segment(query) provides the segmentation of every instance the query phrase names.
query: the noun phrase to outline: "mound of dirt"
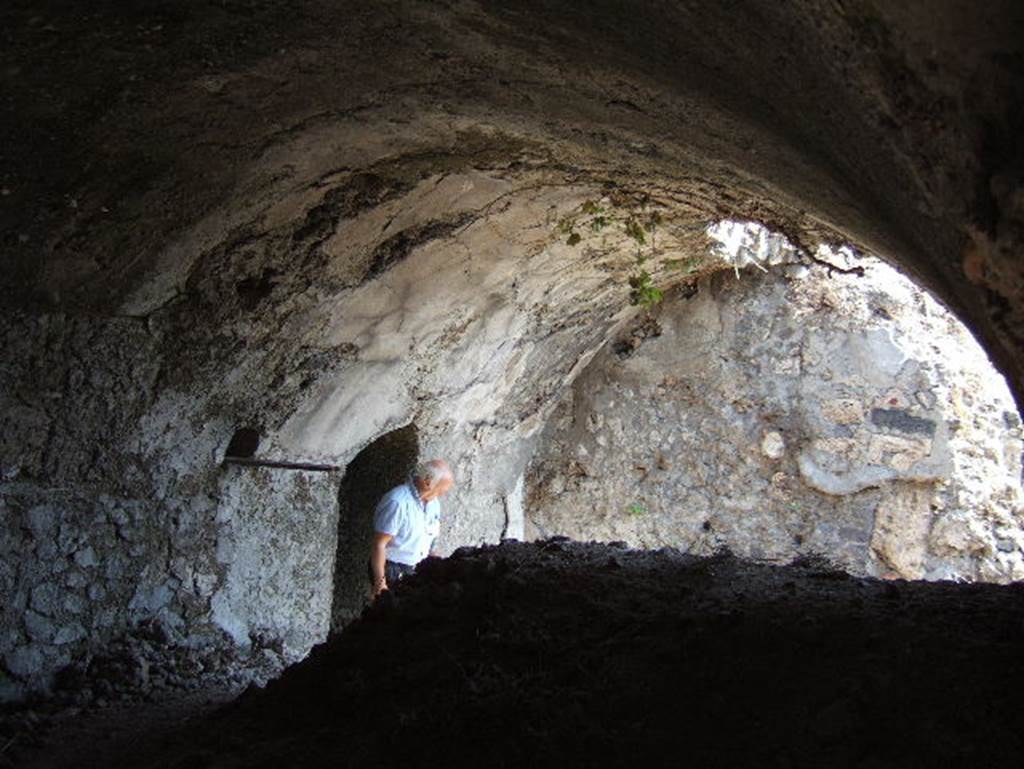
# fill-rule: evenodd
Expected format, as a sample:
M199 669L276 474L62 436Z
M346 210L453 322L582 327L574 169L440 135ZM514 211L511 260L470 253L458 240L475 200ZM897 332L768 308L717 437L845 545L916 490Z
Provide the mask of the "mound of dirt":
M649 552L556 539L459 551L447 560L430 559L344 631L262 690L253 689L209 719L188 725L153 749L124 756L120 766L192 768L470 765L485 767L633 765L873 767L1019 765L1024 752L1024 712L1015 701L1024 684L1020 642L1024 625L1024 587L893 582L849 577L813 560L782 567L745 562L726 554L701 560L669 550Z

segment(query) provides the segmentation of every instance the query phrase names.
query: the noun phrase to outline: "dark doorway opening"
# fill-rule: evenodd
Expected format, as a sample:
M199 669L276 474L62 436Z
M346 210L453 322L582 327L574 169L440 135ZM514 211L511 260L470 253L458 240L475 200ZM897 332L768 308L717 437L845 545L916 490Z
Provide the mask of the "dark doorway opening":
M261 441L261 431L259 427L248 426L239 429L234 433L225 452L226 457L249 458L254 457Z
M331 617L331 629L334 633L360 614L368 599L367 565L373 528L373 514L377 503L384 493L403 482L414 468L419 456L418 431L413 423L379 437L363 449L347 466L339 491L338 543L335 563L334 588Z

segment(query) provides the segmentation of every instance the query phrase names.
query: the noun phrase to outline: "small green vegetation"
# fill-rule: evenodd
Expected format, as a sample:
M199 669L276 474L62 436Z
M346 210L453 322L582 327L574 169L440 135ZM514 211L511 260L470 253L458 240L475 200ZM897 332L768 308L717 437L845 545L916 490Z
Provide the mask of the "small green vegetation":
M627 513L632 516L640 516L646 514L648 511L645 505L638 502L632 502L626 509Z
M565 244L571 247L579 245L587 232L602 233L613 227L619 228L635 245L635 268L628 278L630 303L649 311L664 299L663 291L655 286L654 278L645 265L659 256L656 238L657 231L664 221L662 211L649 211L650 199L647 194L618 191L601 200L585 200L576 210L558 220L559 232L566 237ZM660 266L682 270L686 274L695 273L702 262L699 255L687 258L665 259Z
M625 223L625 228L626 234L634 240L635 240L639 247L646 244L646 235L644 229L635 217L630 216Z
M644 269L630 276L629 280L630 290L630 300L633 305L637 305L649 310L663 300L663 292L653 284L653 280L650 274Z

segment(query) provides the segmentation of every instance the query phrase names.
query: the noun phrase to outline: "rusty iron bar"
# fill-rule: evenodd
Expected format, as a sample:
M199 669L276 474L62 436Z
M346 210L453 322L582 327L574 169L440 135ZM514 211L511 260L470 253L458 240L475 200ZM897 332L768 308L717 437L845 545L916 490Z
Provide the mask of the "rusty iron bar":
M224 464L233 464L243 466L296 470L323 472L337 471L342 469L340 466L310 463L269 460L226 456L223 461Z

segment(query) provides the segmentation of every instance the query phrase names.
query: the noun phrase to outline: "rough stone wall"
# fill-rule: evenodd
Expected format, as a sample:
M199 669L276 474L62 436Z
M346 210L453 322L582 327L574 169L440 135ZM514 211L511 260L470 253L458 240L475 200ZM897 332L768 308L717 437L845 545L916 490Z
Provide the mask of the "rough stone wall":
M188 505L158 506L150 499L146 469L129 457L118 456L119 445L147 406L156 374L154 343L141 323L120 319L99 322L63 315L8 317L0 328L4 351L0 392L0 463L4 480L0 487L0 592L3 596L0 650L7 671L24 680L67 663L83 647L87 635L100 642L153 607L157 595L142 586L143 575L160 562L166 567L162 579L171 579L168 560L184 550L170 547L172 520L186 524L193 514ZM80 421L83 412L95 415L95 420ZM7 681L7 690L20 688Z
M7 317L0 328L4 350L0 395L0 523L0 627L0 658L8 675L0 679L0 694L6 699L49 684L50 674L147 622L159 622L175 637L197 644L277 640L288 656L297 656L325 634L336 527L336 482L219 468L230 425L223 420L204 420L186 408L188 397L168 396L176 405L155 407L164 377L163 333L139 320L44 315Z
M1024 498L1021 491L1021 425L1006 385L962 326L936 303L888 267L867 258L855 264L865 275L832 273L819 264L809 268L790 250L791 265L774 266L766 275L748 268L739 278L723 272L671 297L651 318L636 322L592 362L564 398L531 467L527 513L527 536L564 534L583 539L625 540L638 547L672 546L704 554L724 545L746 556L784 562L802 553L821 554L853 572L912 578L1006 581L1024 578ZM830 253L842 269L844 254Z

